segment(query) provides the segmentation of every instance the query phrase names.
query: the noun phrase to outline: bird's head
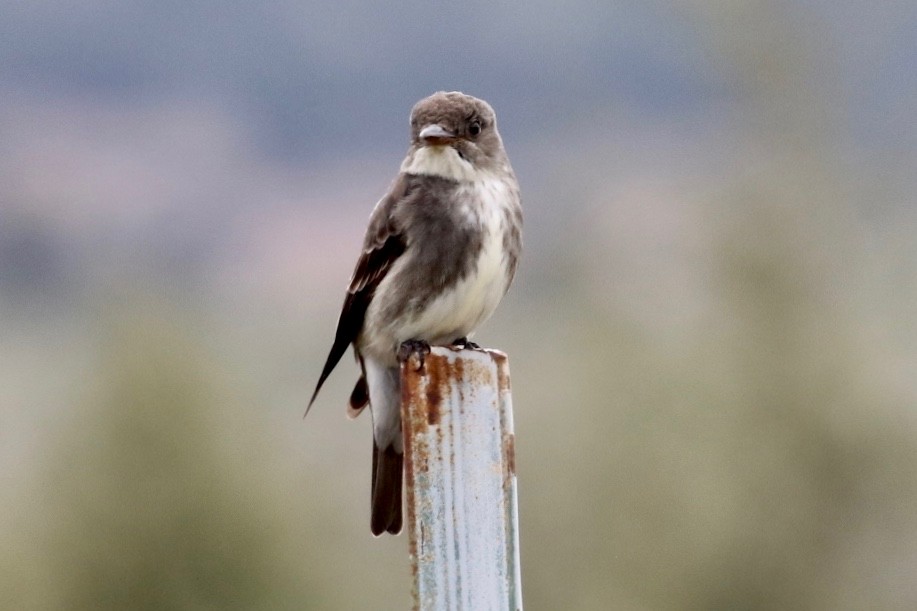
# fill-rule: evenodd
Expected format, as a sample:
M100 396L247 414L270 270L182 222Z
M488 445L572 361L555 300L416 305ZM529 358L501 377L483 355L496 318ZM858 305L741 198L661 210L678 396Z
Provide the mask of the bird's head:
M435 174L458 179L469 172L495 172L507 165L503 144L497 129L495 113L487 102L459 92L438 92L416 103L411 112L411 150L407 162L413 160L415 173Z

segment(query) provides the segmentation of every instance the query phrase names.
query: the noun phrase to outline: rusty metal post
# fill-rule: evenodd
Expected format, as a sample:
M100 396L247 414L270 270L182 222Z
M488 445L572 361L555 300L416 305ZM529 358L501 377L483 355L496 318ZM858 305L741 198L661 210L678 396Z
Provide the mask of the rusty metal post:
M506 354L496 351L455 350L436 346L426 357L422 370L414 356L402 368L402 411L404 426L408 530L414 580L415 609L443 611L522 610L513 423L508 362Z

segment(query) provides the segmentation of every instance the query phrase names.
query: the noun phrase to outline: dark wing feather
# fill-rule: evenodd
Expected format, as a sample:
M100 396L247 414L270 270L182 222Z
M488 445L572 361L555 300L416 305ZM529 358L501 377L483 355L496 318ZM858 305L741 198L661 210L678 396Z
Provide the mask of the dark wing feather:
M347 347L356 340L363 326L366 313L376 288L394 263L404 252L406 245L403 237L393 221L392 210L406 195L406 179L401 175L387 196L379 202L372 215L364 242L364 250L357 263L342 309L332 346L306 411L307 415L323 384L346 351Z

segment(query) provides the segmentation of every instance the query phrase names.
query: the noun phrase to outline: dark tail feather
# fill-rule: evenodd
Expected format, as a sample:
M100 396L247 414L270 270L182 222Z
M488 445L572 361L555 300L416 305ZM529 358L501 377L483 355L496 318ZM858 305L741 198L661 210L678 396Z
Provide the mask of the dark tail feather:
M391 445L381 452L374 440L373 449L372 494L371 503L371 531L377 537L385 531L395 535L402 531L402 498L403 454L397 453Z
M359 378L350 396L348 408L348 417L353 418L357 417L368 404L369 402L368 386L364 375Z

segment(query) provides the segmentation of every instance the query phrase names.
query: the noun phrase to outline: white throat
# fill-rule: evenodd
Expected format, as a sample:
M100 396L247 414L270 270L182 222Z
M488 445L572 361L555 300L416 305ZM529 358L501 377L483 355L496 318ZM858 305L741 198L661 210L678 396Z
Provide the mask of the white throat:
M419 148L402 163L401 171L410 174L436 176L461 182L472 182L481 178L480 174L471 163L461 157L452 146L423 146Z

